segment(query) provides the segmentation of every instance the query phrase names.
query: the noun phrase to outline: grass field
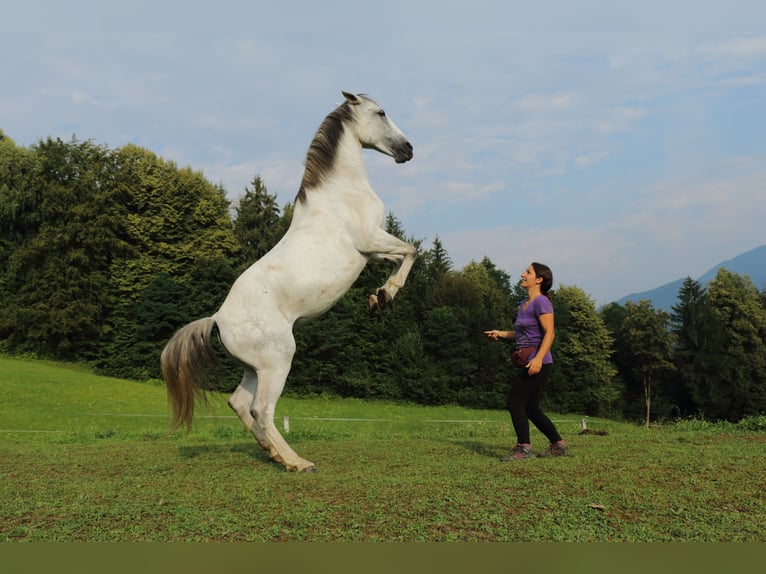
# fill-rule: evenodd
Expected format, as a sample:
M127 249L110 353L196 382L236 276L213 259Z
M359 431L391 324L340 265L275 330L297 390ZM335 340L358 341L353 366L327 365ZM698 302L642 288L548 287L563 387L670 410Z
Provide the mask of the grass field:
M164 386L98 377L81 367L0 356L0 541L737 541L766 541L766 433L741 427L692 421L650 429L612 421L588 419L588 428L606 431L606 436L580 435L580 415L552 414L572 450L572 457L502 463L498 460L515 442L508 415L503 411L481 411L452 407L430 408L353 400L281 398L278 408L278 426L289 415L291 446L318 466L318 474L289 473L268 459L228 410L223 396L212 395L211 408L199 408L192 433L171 432ZM533 430L534 447L545 448L543 437Z

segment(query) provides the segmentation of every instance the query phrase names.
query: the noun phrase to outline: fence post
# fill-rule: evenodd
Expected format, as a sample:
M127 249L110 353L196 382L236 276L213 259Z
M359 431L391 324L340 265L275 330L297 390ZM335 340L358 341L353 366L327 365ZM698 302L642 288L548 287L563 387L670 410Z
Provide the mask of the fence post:
M285 433L289 433L289 417L288 415L284 415L283 420L283 426Z
M581 423L581 430L587 430L587 427L586 418L582 418Z

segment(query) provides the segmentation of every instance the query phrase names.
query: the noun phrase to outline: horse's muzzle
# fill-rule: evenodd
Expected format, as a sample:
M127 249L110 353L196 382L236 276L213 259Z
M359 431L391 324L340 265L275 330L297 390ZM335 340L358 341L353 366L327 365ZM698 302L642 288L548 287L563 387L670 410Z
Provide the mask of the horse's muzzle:
M405 141L402 145L398 146L394 151L394 158L396 163L404 163L412 159L414 155L413 151L413 147L409 141Z

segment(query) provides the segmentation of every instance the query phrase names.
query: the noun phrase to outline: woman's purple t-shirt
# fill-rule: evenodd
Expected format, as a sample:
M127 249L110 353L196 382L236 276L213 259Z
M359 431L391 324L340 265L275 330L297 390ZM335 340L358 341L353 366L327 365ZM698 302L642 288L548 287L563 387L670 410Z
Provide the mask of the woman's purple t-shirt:
M545 295L535 297L525 310L523 310L524 301L520 304L514 328L516 336L516 348L531 347L538 347L544 336L544 332L538 318L544 314L553 313L553 307L551 302ZM553 362L551 353L548 351L543 359L543 364L549 364ZM534 358L534 354L529 358Z

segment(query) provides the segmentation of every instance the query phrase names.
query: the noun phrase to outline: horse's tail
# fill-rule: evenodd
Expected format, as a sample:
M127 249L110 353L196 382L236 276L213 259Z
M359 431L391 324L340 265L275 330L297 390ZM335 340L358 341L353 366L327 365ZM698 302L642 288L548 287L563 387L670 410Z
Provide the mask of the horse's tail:
M160 359L162 375L167 387L168 398L172 408L174 429L184 425L188 431L191 427L196 399L206 400L205 385L209 380L209 370L215 360L214 348L211 343L211 336L215 321L211 316L191 322L177 331L165 346Z

